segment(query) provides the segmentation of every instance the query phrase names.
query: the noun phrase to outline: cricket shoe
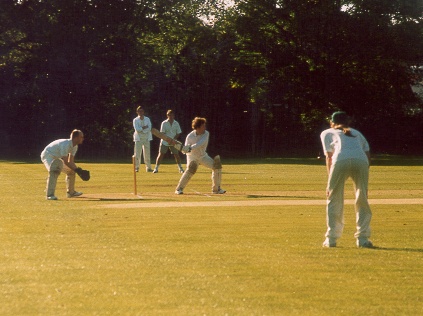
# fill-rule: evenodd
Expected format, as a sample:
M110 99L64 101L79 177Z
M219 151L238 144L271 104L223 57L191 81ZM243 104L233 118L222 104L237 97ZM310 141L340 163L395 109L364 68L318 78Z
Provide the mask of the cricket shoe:
M357 239L357 247L360 248L375 248L375 247L371 241L369 240L363 240Z
M332 239L328 238L326 238L322 245L323 248L329 248L336 247L336 241Z
M213 194L222 194L226 193L226 190L224 190L220 188L216 191L213 191Z
M184 173L184 170L182 168L179 168L179 173L182 173L180 174Z
M183 194L183 190L181 189L177 189L176 191L175 189L175 194L179 195Z
M57 197L53 195L54 196L49 196L45 198L48 200L58 200L58 198Z
M154 169L153 172L154 173L158 173L158 169Z
M77 197L82 195L84 193L80 192L74 191L76 192L70 193L68 191L67 196L67 198Z

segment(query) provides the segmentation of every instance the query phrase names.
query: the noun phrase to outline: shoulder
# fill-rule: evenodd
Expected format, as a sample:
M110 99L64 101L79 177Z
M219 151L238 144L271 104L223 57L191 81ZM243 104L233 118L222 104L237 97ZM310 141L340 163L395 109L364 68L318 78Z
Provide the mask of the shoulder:
M330 134L333 134L335 130L332 128L328 128L330 129L327 129L321 132L321 137L323 137Z

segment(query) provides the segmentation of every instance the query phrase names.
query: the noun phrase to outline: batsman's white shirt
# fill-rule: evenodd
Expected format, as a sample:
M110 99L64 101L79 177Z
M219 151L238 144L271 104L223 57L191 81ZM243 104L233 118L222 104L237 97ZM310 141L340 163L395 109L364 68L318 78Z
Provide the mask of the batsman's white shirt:
M150 120L148 117L144 116L142 120L138 115L133 121L134 132L133 136L134 142L147 140L150 141L152 140L152 135L151 131L152 125ZM146 125L149 126L145 129L141 128Z
M205 157L208 156L206 152L207 147L209 140L209 132L205 130L204 134L198 135L197 134L195 130L193 131L187 135L185 143L186 147L188 144L191 148L191 152L187 153L187 155L188 161L195 160L200 160Z
M321 139L325 155L328 151L333 153L332 159L332 163L343 160L353 158L363 160L367 162L368 160L366 152L369 152L369 145L367 141L363 135L357 130L350 128L351 134L354 137L346 136L343 131L335 128L325 129L321 134Z
M182 131L179 124L175 119L172 124L170 123L168 119L164 121L163 121L161 125L160 131L164 133L173 139L177 134L181 134L183 132ZM169 145L166 141L162 140L161 139L161 143L166 146L170 146Z
M78 149L78 145L73 146L71 139L60 139L52 142L48 145L44 149L41 154L41 160L49 171L52 163L55 159L60 159L63 157L68 156L68 154L75 156Z

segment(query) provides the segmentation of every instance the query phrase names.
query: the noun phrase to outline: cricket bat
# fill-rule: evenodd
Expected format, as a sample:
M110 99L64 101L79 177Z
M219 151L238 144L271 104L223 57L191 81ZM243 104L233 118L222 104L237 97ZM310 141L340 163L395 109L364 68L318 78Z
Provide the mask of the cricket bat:
M161 132L155 128L152 128L151 131L153 135L169 143L170 146L173 141L177 142L173 145L173 147L182 152L182 150L184 146L182 143L178 141L173 139L165 134Z

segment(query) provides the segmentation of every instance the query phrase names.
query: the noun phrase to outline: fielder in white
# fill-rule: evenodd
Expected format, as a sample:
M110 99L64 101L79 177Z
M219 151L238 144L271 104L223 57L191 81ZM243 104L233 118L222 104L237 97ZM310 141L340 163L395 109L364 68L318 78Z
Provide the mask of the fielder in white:
M133 139L135 144L134 147L135 165L135 169L138 173L140 167L141 159L141 155L143 152L144 161L146 168L146 172L152 172L151 166L150 151L150 142L152 138L151 130L152 126L150 119L144 115L144 110L140 105L137 109L138 116L133 119L133 124L134 130Z
M370 158L369 144L363 135L358 131L349 127L350 120L346 113L341 111L333 113L330 123L331 127L321 133L321 140L326 158L326 163L328 174L328 180L326 193L327 197L326 220L327 218L327 230L323 247L336 247L336 240L341 237L344 226L344 187L346 181L350 176L354 184L355 194L356 230L355 235L357 247L369 248L373 248L372 242L368 239L371 233L370 224L372 213L368 201L368 186Z
M192 122L193 131L187 135L184 148L187 156L187 168L181 178L175 190L175 194L183 194L184 189L201 164L210 169L212 169L212 193L217 194L224 194L226 191L221 188L222 166L220 156L217 156L213 158L209 157L206 151L209 139L209 133L206 129L206 119L204 118L196 117Z
M180 125L175 119L175 115L173 110L167 110L167 120L163 121L161 125L160 131L168 136L176 141L182 132ZM156 160L156 165L154 169L153 173L158 173L159 167L162 161L165 154L166 154L169 149L173 155L178 166L179 172L183 173L184 171L182 167L180 158L179 151L166 141L162 139L160 143L159 152L158 156Z
M48 171L47 186L46 188L47 200L56 200L55 191L59 174L62 172L66 174L66 179L67 197L69 198L82 195L82 192L75 191L75 170L77 167L74 162L74 158L78 149L78 145L82 144L84 139L84 134L79 130L74 129L72 132L69 139L59 139L52 142L44 148L41 154L41 160Z

